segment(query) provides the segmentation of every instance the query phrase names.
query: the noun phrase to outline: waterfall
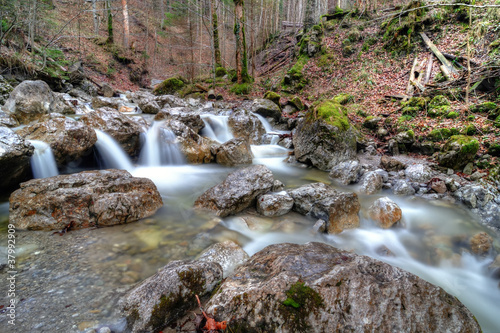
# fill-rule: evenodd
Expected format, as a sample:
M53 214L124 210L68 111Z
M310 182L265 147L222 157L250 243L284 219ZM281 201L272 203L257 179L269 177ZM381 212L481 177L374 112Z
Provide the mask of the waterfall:
M139 161L140 165L149 166L174 165L181 165L185 163L185 159L178 146L175 134L169 129L161 126L165 123L163 122L154 122L145 135L145 142L140 154Z
M101 157L103 163L106 168L123 169L123 170L132 171L134 167L129 157L125 152L118 142L105 132L95 129L97 137L97 141L95 145Z
M205 125L201 132L201 135L222 143L228 141L234 137L228 124L228 120L229 116L219 116L207 114L201 116L202 120L204 121Z
M49 145L43 141L33 140L28 140L35 148L34 154L31 158L31 166L34 178L45 178L55 176L59 174L55 159L51 149Z
M273 129L270 123L262 116L256 113L253 113L253 115L254 115L259 119L263 126L267 134L273 131Z

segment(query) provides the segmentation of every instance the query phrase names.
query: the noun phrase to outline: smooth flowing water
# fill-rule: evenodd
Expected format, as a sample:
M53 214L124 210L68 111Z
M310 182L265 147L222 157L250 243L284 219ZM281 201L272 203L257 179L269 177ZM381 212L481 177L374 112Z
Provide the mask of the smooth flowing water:
M240 244L250 256L268 245L282 242L305 243L311 241L319 241L376 258L407 270L443 288L460 299L475 315L485 332L498 332L500 327L500 291L497 280L488 275L487 268L493 257L479 259L465 252L463 244L471 236L484 230L465 209L443 202L393 196L390 192L371 196L359 195L362 206L360 228L335 235L317 234L311 230L315 220L293 213L277 218L261 217L253 209L222 220L191 209L196 198L208 188L220 182L234 169L213 164L205 165L168 164L164 146L174 142L160 128L162 123L153 123L146 136L139 165L134 167L128 158L122 159L121 147L104 133L98 133L98 149L104 165L129 170L134 176L151 178L164 199L164 207L153 217L140 222L103 229L71 231L62 237L45 232L18 232L18 288L21 299L18 307L19 325L14 331L39 332L50 331L79 332L88 327L110 326L119 332L125 326L116 302L133 284L154 274L156 270L173 260L193 258L205 248L218 241L232 240ZM255 164L266 164L288 189L319 181L331 184L327 173L315 169L295 167L282 161L288 156L289 150L277 145L252 146ZM404 210L402 227L388 230L376 228L364 212L377 198L388 195ZM226 118L219 116L203 116L209 130L203 133L222 142L231 137ZM8 204L3 202L0 206L1 244L6 244L5 230L8 217ZM7 304L6 291L1 289L0 305ZM355 187L336 187L342 191L356 191ZM0 325L8 326L0 316Z
M100 159L103 163L104 168L110 168L121 169L129 171L133 171L134 167L130 158L123 149L121 149L117 141L113 139L110 135L100 130L96 129L95 130L97 137L97 141L95 145L100 155Z
M55 176L59 174L56 162L52 151L49 145L43 141L33 140L28 140L35 148L33 156L31 158L31 166L34 178L45 178Z
M170 129L163 127L164 123L163 121L155 121L148 130L145 136L145 142L139 158L139 164L146 166L152 166L150 167L165 165L181 165L185 163L185 159L180 151L176 141L176 136Z
M217 115L205 114L200 116L206 125L202 130L201 135L205 136L218 142L223 143L233 138L234 137L228 123L229 116L223 116Z

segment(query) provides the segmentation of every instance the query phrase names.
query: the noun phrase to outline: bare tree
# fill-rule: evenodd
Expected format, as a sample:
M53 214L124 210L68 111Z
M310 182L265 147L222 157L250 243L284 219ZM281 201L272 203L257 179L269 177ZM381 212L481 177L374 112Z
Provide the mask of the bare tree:
M124 21L123 23L124 27L123 45L125 49L128 49L129 47L130 31L129 22L128 7L127 0L122 0L122 9Z
M248 73L247 56L246 44L245 35L245 27L244 4L244 0L233 0L235 5L235 22L234 31L236 39L236 58L237 80L238 84L250 82L250 78Z

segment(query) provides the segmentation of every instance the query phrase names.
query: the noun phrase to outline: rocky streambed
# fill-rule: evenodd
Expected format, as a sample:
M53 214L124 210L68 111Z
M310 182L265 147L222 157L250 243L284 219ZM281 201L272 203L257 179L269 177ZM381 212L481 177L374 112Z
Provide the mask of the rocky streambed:
M12 202L0 204L2 252L6 252L8 220L16 226L16 327L9 326L7 316L1 316L0 322L5 331L58 332L190 331L195 327L188 313L198 307L194 295L200 294L208 309L220 321L227 321L233 331L300 331L323 332L341 330L454 331L495 331L500 325L498 318L500 263L498 237L500 196L495 188L440 171L429 164L402 156L378 156L373 144L356 144L356 132L344 120L336 104L326 120L312 120L307 113L298 118L282 118L280 109L267 100L216 104L140 92L124 97L59 96L40 88L39 82L32 88L60 102L45 103L34 112L17 114L12 100L2 119L27 126L2 129L3 158L17 163L1 163L1 168L16 176L1 183L6 195L13 183L30 178L29 157L34 153L29 140L45 140L52 149L60 171L69 174L29 181L10 196ZM0 284L0 311L6 314L9 301L7 284ZM5 254L1 256L1 280L9 276ZM94 171L110 167L129 171ZM64 109L69 116L54 113ZM423 318L414 324L413 317Z

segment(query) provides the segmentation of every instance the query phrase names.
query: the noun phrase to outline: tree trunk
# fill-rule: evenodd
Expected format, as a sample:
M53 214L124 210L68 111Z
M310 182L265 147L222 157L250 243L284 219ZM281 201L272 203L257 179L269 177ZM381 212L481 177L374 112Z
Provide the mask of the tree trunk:
M97 12L97 7L96 0L92 0L93 21L94 25L94 35L97 36L98 36L99 32L99 24Z
M124 47L126 49L130 48L129 47L130 32L129 25L129 20L128 9L127 0L122 0L122 7L124 22L124 35L123 39Z
M108 37L106 43L108 44L112 44L114 43L113 28L113 18L111 9L111 5L110 0L106 0L105 4L106 6L108 18L107 26L108 30Z
M304 24L303 22L304 27L304 31L306 31L310 29L314 24L315 3L315 1L313 0L306 0L305 14L304 19Z
M217 68L222 66L221 57L221 52L220 50L219 39L218 22L217 9L215 5L215 0L211 0L211 6L212 22L213 44L215 60L215 67Z
M245 30L244 23L245 25L244 10L244 0L233 0L235 5L235 24L234 31L236 39L236 58L237 80L238 84L246 83L250 82L250 78L248 74L247 57L246 45L245 34Z

